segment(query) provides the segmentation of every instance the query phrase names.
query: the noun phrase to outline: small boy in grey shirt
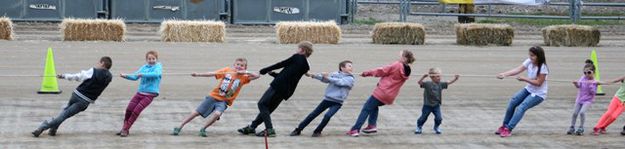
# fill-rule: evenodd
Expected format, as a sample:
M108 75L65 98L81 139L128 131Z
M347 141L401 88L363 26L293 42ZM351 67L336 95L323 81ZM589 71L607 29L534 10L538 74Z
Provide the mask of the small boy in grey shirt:
M422 113L420 117L417 121L417 126L414 134L421 134L423 125L426 121L431 112L435 117L435 121L434 130L437 135L442 133L439 127L442 122L442 113L440 109L440 105L442 104L442 90L447 88L450 85L459 79L459 75L455 75L453 80L446 82L441 82L441 70L438 68L430 68L428 74L423 75L418 82L421 88L424 88L424 95L423 93L424 102L422 110ZM423 81L428 75L431 79L431 81Z

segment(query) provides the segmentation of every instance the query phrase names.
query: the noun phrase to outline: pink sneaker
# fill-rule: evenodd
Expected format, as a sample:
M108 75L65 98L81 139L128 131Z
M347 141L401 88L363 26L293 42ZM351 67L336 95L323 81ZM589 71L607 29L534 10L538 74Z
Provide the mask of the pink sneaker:
M348 135L354 137L358 137L359 135L359 134L358 130L354 129L356 130L351 130L346 133Z
M361 130L365 133L376 133L377 131L377 127L374 125L368 125L365 129Z
M599 134L599 128L595 128L597 127L593 128L593 133L592 134L596 136L600 135Z
M503 139L503 137L507 137L511 136L511 130L507 129L509 128L504 127L504 128L500 133L500 135Z
M607 133L605 128L600 128L599 131L600 134L606 134Z
M505 127L503 125L499 127L495 133L497 135L498 135L503 131Z

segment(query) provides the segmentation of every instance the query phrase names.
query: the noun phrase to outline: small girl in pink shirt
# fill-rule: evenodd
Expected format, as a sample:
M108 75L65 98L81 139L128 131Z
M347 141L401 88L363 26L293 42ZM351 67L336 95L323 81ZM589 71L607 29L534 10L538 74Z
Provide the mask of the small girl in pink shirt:
M368 117L368 126L362 131L365 133L376 133L377 129L376 125L378 113L378 107L380 106L392 104L399 93L399 90L404 83L409 78L411 70L409 64L413 63L415 60L413 53L407 50L400 51L400 60L397 61L389 65L366 71L361 74L362 77L381 77L373 93L363 106L363 107L355 124L347 133L347 135L355 137L359 136L359 132L364 122Z

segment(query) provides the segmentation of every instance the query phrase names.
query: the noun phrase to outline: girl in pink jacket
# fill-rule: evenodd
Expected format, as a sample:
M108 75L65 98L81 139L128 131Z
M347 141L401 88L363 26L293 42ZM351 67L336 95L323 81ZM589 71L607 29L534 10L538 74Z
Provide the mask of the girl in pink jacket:
M378 114L378 107L380 106L392 104L399 93L400 88L409 77L411 70L409 64L413 63L415 60L413 53L407 50L400 51L400 60L386 66L366 71L361 74L362 77L381 77L373 93L363 106L363 107L355 124L347 134L347 135L355 137L359 136L359 132L366 119L368 118L368 126L362 131L365 133L377 133L376 123Z

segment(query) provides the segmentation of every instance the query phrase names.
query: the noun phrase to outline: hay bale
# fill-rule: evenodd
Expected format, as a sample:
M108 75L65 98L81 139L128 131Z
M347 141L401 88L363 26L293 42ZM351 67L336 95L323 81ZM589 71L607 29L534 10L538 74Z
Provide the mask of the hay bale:
M13 38L13 26L12 22L9 18L5 17L0 17L0 40L12 40Z
M126 30L126 26L124 22L120 19L109 20L99 19L74 19L70 18L68 19L64 19L60 25L59 24L60 28L64 41L91 41L95 40L110 41L124 41L124 38Z
M423 25L415 23L391 22L385 23L376 23L372 33L372 37L373 43L382 44L416 44L420 45L424 44L425 33Z
M161 23L160 30L161 36L161 40L165 42L224 42L225 38L225 23L220 21L210 21L204 20L192 21L166 20Z
M457 44L466 45L477 45L481 46L485 45L492 44L503 46L510 46L512 42L514 35L514 29L510 25L504 24L486 24L471 23L467 24L456 24L455 26L457 38Z
M276 32L279 43L286 44L291 44L298 43L302 41L309 41L313 43L337 44L341 37L341 30L337 24L333 21L321 22L292 22L278 22L276 25Z
M542 29L543 38L546 46L595 46L599 43L600 39L600 31L596 27L581 25L552 25L554 26L549 26Z

